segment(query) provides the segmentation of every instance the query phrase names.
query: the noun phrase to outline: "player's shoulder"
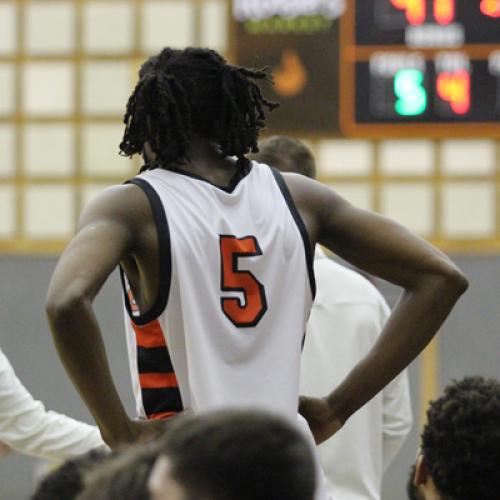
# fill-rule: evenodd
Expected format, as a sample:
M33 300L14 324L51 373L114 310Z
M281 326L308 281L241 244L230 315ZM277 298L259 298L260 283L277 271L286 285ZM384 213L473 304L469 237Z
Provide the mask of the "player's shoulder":
M324 254L317 256L322 251L317 249L315 261L314 265L316 278L318 299L321 294L325 300L334 303L350 303L354 305L367 304L378 308L386 306L385 300L376 287L367 279L359 273L335 261Z
M325 185L316 180L294 172L280 172L281 176L284 180L293 197L298 199L305 198L309 198L313 195L323 192L332 192Z
M80 219L80 226L90 221L106 219L124 223L131 226L145 221L151 215L151 211L147 197L140 187L130 183L111 186L103 190L90 200L83 210Z

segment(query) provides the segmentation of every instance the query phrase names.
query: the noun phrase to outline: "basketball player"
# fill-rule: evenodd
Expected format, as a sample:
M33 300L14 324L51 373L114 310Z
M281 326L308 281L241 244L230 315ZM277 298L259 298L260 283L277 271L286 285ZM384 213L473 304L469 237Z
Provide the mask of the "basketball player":
M317 241L365 270L404 287L404 292L374 348L332 393L310 401L302 408L318 444L333 435L351 415L393 379L428 344L467 286L467 280L445 255L400 226L380 216L354 208L328 188L302 176L280 173L246 159L246 154L257 149L258 134L265 122L265 112L276 105L264 98L257 84L270 78L267 72L231 66L213 50L194 48L175 50L167 48L144 64L127 107L122 152L126 155L143 154L147 162L140 175L124 185L110 188L92 202L82 213L77 234L58 261L48 292L47 311L56 346L68 372L95 419L106 442L112 446L135 440L169 412L161 403L171 398L180 409L202 410L231 406L265 408L295 420L297 411L301 344L314 293L313 250ZM134 422L126 415L111 376L98 323L91 304L108 276L119 264L122 268L129 348L140 420Z
M411 472L408 484L408 497L412 500L470 500L474 499L493 500L500 498L500 384L497 380L480 377L466 377L447 386L442 396L431 403L427 415L427 422L422 432L421 447L416 463Z
M303 395L322 396L343 379L355 363L364 357L378 337L390 313L388 305L375 287L358 273L345 267L328 258L319 245L315 250L314 267L317 285L317 292L307 326L307 332L301 362L300 390ZM400 449L412 425L412 417L408 377L405 369L374 398L354 415L334 437L317 448L321 464L327 478L329 490L343 500L380 500L383 473ZM317 174L314 156L303 142L289 137L275 136L259 143L259 153L252 155L253 159L276 168L283 172L296 172L314 179Z

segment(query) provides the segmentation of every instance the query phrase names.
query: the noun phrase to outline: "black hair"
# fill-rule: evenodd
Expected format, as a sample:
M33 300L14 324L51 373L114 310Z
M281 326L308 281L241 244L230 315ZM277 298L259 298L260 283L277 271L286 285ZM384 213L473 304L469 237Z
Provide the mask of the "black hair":
M485 379L481 377L469 377L451 384L446 388L443 396L431 403L427 413L428 421L422 433L422 451L430 474L439 492L444 498L452 500L498 500L500 490L500 383L493 379Z
M110 500L114 499L127 500L150 500L151 497L147 486L147 482L152 468L160 450L160 443L154 440L135 444L117 452L113 458L105 463L101 468L90 471L84 478L84 489L75 500Z
M263 95L256 81L273 81L268 67L254 70L228 64L226 60L213 50L193 47L180 50L166 48L146 61L139 72L139 80L128 102L124 119L126 127L120 147L122 155L129 156L142 152L147 141L158 160L148 168L163 167L187 161L190 141L196 135L213 141L220 146L222 157L235 156L242 161L247 153L256 151L259 132L265 126L266 110L272 111L278 104L267 100Z
M252 155L252 159L276 168L281 171L298 173L314 179L316 176L316 167L314 158L308 147L301 141L297 139L285 136L273 136L259 143L259 153Z
M168 457L170 464L170 474L184 490L188 500L203 498L208 500L275 500L313 500L315 487L315 473L312 454L308 444L295 428L280 418L263 412L233 410L197 416L189 416L173 422L167 435L166 444L162 453Z
M84 487L84 475L89 471L109 459L111 455L108 451L93 450L81 456L68 460L55 470L50 473L40 482L31 498L33 500L74 500Z
M416 471L416 466L414 463L410 469L410 471L409 476L407 482L407 492L408 500L418 500L417 492L417 488L414 483Z

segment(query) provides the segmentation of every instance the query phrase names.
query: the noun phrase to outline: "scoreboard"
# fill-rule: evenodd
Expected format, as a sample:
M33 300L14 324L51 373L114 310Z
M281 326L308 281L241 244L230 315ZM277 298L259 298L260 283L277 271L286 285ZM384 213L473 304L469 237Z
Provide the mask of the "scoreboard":
M232 45L236 62L245 66L272 66L276 86L265 92L283 105L270 116L269 127L274 133L325 134L341 134L355 137L422 136L439 137L460 136L500 137L500 0L232 0Z
M356 0L351 2L341 20L340 39L340 126L343 133L348 136L476 136L500 137L500 0L372 0Z

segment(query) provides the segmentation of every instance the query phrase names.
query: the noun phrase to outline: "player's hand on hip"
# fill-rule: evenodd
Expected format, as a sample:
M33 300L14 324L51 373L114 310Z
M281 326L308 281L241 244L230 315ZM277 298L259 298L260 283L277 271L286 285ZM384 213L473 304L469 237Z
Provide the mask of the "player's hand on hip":
M128 419L126 426L126 428L114 429L112 432L106 433L101 432L102 437L108 446L112 449L119 449L123 447L134 443L151 439L163 433L168 425L168 421L164 420L134 420Z
M299 412L307 421L315 440L316 444L320 444L328 439L332 436L343 426L343 422L332 412L325 399L304 396L300 396L299 401Z
M133 426L133 433L134 437L133 442L140 441L148 441L154 439L159 436L163 435L170 423L173 417L165 419L153 420L138 420L132 422Z

